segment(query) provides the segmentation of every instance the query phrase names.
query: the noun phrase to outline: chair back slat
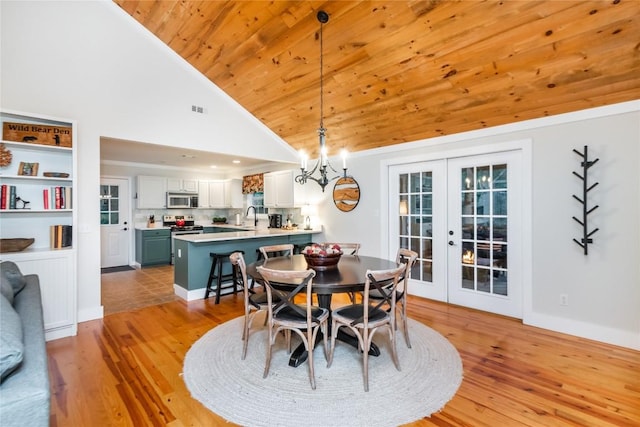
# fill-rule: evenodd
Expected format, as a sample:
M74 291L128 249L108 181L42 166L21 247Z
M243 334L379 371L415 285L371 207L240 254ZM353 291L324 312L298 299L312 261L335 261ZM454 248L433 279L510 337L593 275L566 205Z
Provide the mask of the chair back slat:
M289 256L294 254L294 244L279 244L277 245L273 245L261 246L259 249L263 256L265 260L269 259L270 257L285 256Z
M332 245L336 244L339 245L343 253L343 255L358 255L359 250L361 245L358 243L349 243L331 242L327 242L322 245Z

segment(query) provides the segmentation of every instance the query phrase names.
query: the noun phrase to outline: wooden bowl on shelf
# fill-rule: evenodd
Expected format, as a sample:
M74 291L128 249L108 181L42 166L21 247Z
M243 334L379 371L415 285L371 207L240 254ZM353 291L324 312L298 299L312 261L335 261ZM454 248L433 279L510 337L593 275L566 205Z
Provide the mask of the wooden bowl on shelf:
M35 238L2 238L0 241L0 253L14 252L18 252L22 251L35 242Z

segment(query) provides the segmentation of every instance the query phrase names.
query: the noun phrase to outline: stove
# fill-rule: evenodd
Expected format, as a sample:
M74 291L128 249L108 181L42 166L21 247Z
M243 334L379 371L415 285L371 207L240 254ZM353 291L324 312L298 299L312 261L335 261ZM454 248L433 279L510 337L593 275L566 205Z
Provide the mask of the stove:
M204 227L200 225L195 225L195 221L193 215L163 215L163 226L171 228L171 232L174 233L196 231L202 231ZM183 225L178 225L176 224L181 221L183 221Z
M171 264L174 264L174 236L192 234L202 234L204 227L200 225L195 225L195 221L193 215L163 215L163 226L170 227L171 233ZM177 225L178 222L183 222L183 225Z

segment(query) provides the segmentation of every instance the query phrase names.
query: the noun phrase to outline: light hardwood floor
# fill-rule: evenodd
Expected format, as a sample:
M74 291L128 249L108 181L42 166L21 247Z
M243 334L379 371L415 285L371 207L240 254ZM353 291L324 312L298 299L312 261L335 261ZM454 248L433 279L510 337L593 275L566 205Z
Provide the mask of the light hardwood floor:
M178 299L173 290L173 266L164 265L160 266L152 266L130 271L113 272L101 275L101 295L105 315L131 310L176 300Z
M523 325L520 321L418 298L409 298L409 316L429 326L444 335L459 350L464 366L464 379L459 391L441 412L411 424L419 426L640 426L640 352L569 336ZM184 356L192 344L213 327L242 314L242 299L240 295L224 296L218 306L212 300L187 302L181 300L108 315L104 319L81 323L76 337L61 339L47 343L52 396L51 426L213 426L230 424L192 399L181 377ZM120 273L119 282L136 281L137 272ZM401 335L397 344L404 345Z

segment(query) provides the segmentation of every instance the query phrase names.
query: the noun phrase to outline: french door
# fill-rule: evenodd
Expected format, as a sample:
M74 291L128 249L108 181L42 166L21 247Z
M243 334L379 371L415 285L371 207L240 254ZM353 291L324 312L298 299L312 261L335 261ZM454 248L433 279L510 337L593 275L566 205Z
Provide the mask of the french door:
M414 268L409 292L416 295L518 318L522 318L522 293L520 220L521 156L519 151L498 153L391 166L389 177L390 199L389 207L390 229L390 256L394 256L399 247L409 248L420 255Z

